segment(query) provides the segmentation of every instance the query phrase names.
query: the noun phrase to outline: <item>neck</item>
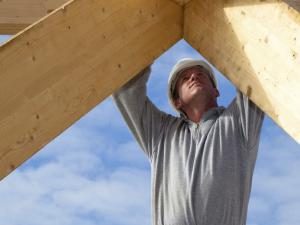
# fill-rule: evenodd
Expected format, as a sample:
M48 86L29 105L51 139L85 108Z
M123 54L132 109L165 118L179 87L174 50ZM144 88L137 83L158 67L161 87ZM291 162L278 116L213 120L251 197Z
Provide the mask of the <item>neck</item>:
M204 104L199 107L199 103L198 105L189 105L183 109L184 112L188 118L190 120L196 123L199 123L204 114L209 110L218 106L216 102L214 100L213 102L209 102L209 103L204 105Z

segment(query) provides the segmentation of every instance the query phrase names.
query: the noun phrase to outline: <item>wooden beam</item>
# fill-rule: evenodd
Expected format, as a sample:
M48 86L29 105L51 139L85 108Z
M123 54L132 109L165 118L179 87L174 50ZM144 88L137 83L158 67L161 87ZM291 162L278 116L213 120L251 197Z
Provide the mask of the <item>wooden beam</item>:
M246 94L292 137L300 143L300 67L300 14L285 3L281 1L242 1L243 4L236 0L194 0L187 5L186 4L184 38L234 83L242 92Z
M54 10L68 1L69 0L0 0L0 34L14 34L22 30L26 27L35 22Z
M76 0L55 11L41 21L33 25L8 42L0 48L0 106L0 179L5 176L67 128L130 79L142 69L150 64L168 48L182 38L183 11L181 7L169 0L160 1L154 0L134 0L130 1L116 0Z

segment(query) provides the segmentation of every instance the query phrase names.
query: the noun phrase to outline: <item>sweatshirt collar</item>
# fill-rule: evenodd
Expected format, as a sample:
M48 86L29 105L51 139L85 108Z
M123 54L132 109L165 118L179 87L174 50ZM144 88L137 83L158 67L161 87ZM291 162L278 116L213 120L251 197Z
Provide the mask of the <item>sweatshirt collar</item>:
M218 106L210 109L204 113L199 123L196 123L188 119L188 118L185 113L181 112L180 115L180 117L184 119L189 125L195 127L193 126L198 126L207 121L208 120L214 120L218 118L223 112L225 109L226 108L222 106Z

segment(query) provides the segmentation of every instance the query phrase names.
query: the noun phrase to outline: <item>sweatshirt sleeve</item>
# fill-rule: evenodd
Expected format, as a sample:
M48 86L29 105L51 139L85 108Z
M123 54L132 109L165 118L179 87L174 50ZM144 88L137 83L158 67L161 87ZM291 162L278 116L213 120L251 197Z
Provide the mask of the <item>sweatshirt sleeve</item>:
M250 150L254 147L258 145L261 129L264 117L264 112L258 107L244 94L237 90L237 95L230 106L230 107L233 112L237 125L239 128L243 142L246 148Z
M146 94L147 90L146 85L151 72L150 66L142 71L134 78L113 94L113 98L115 102L126 122L129 128L144 151L149 158L151 160L155 151L156 146L163 128L163 124L166 118L166 114L158 109L149 99Z

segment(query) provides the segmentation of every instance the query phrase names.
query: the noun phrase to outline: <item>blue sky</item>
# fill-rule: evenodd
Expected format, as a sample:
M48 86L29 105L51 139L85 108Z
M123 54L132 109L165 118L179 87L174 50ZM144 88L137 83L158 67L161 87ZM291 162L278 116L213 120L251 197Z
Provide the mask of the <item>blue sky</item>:
M102 225L151 225L150 198L150 169L148 161L133 138L111 98L109 97L50 143L46 147L11 174L0 182L0 225ZM256 168L254 174L252 191L249 207L247 225L300 225L300 177L299 173L300 161L300 146L271 120L267 117L264 122ZM202 58L185 42L181 40L152 64L152 73L148 86L148 92L151 99L164 111L175 114L168 104L166 90L168 74L175 62L182 57ZM221 96L219 100L219 105L228 105L235 96L235 88L216 70ZM9 36L0 36L0 42L5 41Z

